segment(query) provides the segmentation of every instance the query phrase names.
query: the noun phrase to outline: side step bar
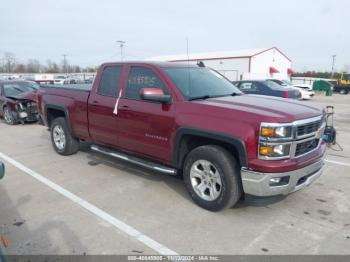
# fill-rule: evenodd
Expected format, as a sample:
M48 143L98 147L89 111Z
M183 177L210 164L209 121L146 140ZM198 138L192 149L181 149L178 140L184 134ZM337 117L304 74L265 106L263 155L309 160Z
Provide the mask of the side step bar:
M132 163L143 167L157 171L158 171L171 175L176 175L176 169L175 169L165 166L136 157L127 155L116 151L113 151L109 149L95 145L91 145L91 150L97 152L113 157Z

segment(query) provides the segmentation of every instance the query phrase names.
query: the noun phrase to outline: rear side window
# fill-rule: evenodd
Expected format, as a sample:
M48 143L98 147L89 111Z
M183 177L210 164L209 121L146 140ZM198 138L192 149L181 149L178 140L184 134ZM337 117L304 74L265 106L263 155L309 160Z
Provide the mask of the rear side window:
M120 89L119 82L121 76L122 70L122 66L115 66L111 67L106 67L103 71L100 83L99 84L98 90L98 94L104 96L117 97Z
M244 92L245 91L254 91L258 89L255 83L249 82L244 82L242 83L241 83L239 88Z
M129 74L128 80L128 84L126 90L125 97L129 99L133 99L140 100L140 90L143 88L154 87L162 89L165 94L169 93L166 88L164 84L160 79L155 73L153 70L145 67L131 67Z

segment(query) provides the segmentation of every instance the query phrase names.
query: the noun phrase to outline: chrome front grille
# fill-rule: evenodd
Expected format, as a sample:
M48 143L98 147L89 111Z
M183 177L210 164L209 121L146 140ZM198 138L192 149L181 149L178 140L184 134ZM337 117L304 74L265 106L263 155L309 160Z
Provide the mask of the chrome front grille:
M293 148L292 157L299 157L306 154L311 152L318 148L321 142L322 137L325 126L325 120L324 116L320 116L315 118L307 119L294 122L295 130L295 136L293 144Z
M309 123L303 125L297 126L297 137L302 137L311 134L315 133L321 126L322 124L322 120L318 120L320 121L317 121Z
M317 139L311 138L313 139L309 140L296 144L295 151L295 157L297 157L305 154L317 148L319 144L320 140L320 139L315 138Z

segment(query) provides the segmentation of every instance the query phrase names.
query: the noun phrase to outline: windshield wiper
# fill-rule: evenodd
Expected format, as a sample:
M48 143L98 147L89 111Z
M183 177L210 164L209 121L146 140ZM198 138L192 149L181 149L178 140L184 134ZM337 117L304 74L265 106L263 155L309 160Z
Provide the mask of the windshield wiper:
M222 97L233 96L237 96L242 94L238 93L234 92L234 93L227 94L215 96L216 97Z
M211 98L212 97L208 95L204 95L202 96L201 96L189 98L189 101L198 100L203 100Z

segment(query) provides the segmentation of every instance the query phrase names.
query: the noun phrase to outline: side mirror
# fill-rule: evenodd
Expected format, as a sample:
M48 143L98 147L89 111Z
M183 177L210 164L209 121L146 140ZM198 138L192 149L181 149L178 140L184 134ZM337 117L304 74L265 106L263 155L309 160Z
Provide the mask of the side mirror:
M3 163L1 161L0 163L0 179L2 179L4 177L5 173L5 167Z
M153 101L163 103L169 103L171 100L171 96L169 95L164 94L163 90L159 88L142 88L140 91L140 97L145 100Z

